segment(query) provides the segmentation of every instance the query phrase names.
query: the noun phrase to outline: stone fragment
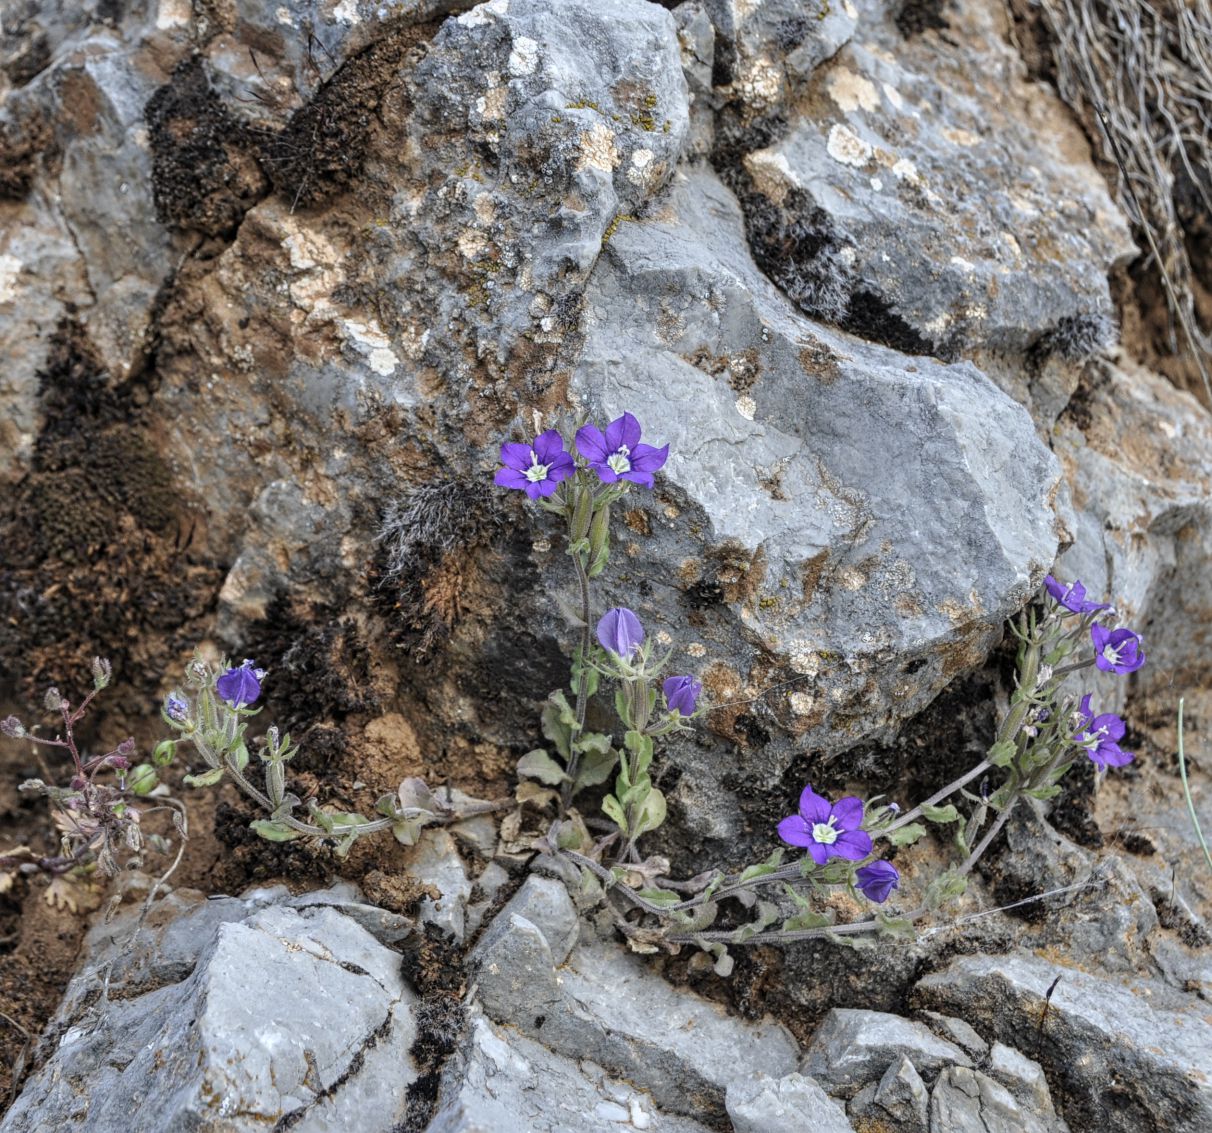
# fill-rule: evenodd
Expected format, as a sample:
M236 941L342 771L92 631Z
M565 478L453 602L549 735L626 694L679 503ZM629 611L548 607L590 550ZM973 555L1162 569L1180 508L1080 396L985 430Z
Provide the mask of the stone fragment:
M344 893L294 908L285 889L209 901L182 891L154 910L140 938L130 940L140 910L132 910L90 933L85 960L43 1042L46 1057L0 1125L4 1133L32 1133L50 1128L106 1133L153 1133L173 1127L251 1133L288 1118L292 1129L316 1133L356 1127L369 1133L389 1133L405 1115L407 1089L417 1075L407 1054L417 1034L410 1011L416 995L401 980L399 955L379 943L355 918L340 911ZM98 1003L96 991L110 961L115 961L108 999Z
M943 1071L933 1089L930 1101L930 1133L1050 1133L1054 1127L1023 1108L1006 1089L984 1074L967 1067L954 1066Z
M909 1057L902 1055L900 1059L890 1065L879 1082L867 1085L853 1098L847 1109L853 1118L865 1117L875 1122L892 1120L898 1133L925 1133L929 1120L929 1092Z
M421 922L432 925L461 942L465 933L465 907L472 890L472 884L454 838L445 828L430 827L425 829L415 846L411 848L407 861L408 872L419 881L436 887L441 895L437 899L425 897L418 908Z
M781 1075L794 1071L798 1051L787 1030L772 1022L746 1023L727 1015L721 1008L686 990L672 986L616 944L593 941L578 943L558 973L544 935L526 918L513 914L497 918L473 953L479 997L487 1014L497 1022L508 1023L567 1057L590 1060L648 1090L661 1108L707 1120L718 1120L724 1112L724 1093L731 1082L758 1072Z
M550 948L554 962L557 966L564 963L577 940L579 928L578 913L564 885L553 878L531 874L503 908L501 916L518 915L533 923L542 933Z
M787 1129L802 1128L810 1129L817 1133L852 1133L852 1128L839 1103L830 1098L818 1084L798 1072L775 1079L759 1072L751 1077L731 1082L726 1091L726 1110L735 1133L785 1133Z
M619 1133L633 1129L662 1133L707 1133L706 1127L690 1119L658 1110L651 1096L587 1063L577 1063L508 1028L495 1026L479 1012L472 1015L467 1041L447 1063L442 1075L436 1111L427 1127L428 1133L570 1133Z
M1096 1124L1109 1133L1137 1133L1142 1128L1189 1129L1212 1128L1212 1025L1198 1007L1156 981L1111 980L1016 952L1003 957L965 956L920 981L914 993L915 1004L945 1012L962 1011L988 1033L998 1034L1005 1043L1033 1052L1045 1067L1070 1124L1077 1129ZM1117 1102L1112 1108L1105 1101L1112 1094ZM1044 998L1056 980L1050 999Z
M921 1012L921 1019L939 1036L961 1047L975 1060L980 1061L989 1050L989 1045L965 1020L931 1011Z
M990 1051L988 1061L984 1068L989 1076L1004 1086L1030 1111L1040 1116L1054 1115L1054 1108L1047 1079L1039 1063L1027 1057L1020 1052L999 1042L995 1042Z
M947 1065L971 1066L971 1060L959 1047L936 1036L924 1025L892 1014L858 1009L833 1009L826 1016L805 1052L802 1069L836 1096L851 1098L866 1083L877 1080L904 1055L925 1075L931 1077Z

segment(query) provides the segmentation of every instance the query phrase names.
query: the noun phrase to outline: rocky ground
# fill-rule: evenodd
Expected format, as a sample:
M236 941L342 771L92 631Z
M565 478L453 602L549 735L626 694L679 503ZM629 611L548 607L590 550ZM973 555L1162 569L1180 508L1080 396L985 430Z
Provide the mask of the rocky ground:
M1193 1129L1212 1123L1212 882L1185 817L1175 758L1175 702L1183 695L1196 805L1212 829L1205 735L1211 712L1212 422L1201 389L1157 374L1159 291L1090 133L1050 89L1029 7L990 0L497 1L15 0L0 33L0 715L86 678L88 657L110 656L116 683L90 739L151 745L163 732L154 708L194 648L254 657L269 670L266 714L301 740L295 788L365 808L409 774L490 798L509 793L512 763L535 743L538 702L564 680L572 637L546 590L566 569L545 519L488 487L498 448L570 408L605 419L629 409L672 453L653 494L630 497L598 600L632 606L718 705L694 737L673 744L661 775L671 814L660 848L681 875L764 856L802 783L918 798L981 758L1009 690L1003 627L1052 569L1107 595L1145 636L1149 665L1129 680L1094 682L1096 700L1128 718L1135 765L1099 784L1084 768L1047 812L1013 821L955 914L906 946L853 953L825 943L743 954L726 982L680 957L633 957L551 877L529 874L513 826L428 834L417 848L363 844L343 863L323 850L260 843L236 794L190 795L192 837L177 883L132 943L139 883L116 920L90 929L25 879L0 897L0 1070L24 1088L1 1128L719 1129L779 1130L792 1120L854 1130ZM0 816L16 841L49 844L44 815L14 785L42 771L33 752L0 748ZM910 885L931 876L948 851L929 844L897 857Z

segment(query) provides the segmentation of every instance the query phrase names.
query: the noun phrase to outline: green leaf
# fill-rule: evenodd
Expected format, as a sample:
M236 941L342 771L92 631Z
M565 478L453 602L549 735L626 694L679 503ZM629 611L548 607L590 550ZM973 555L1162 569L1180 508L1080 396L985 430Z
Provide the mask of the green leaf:
M612 795L607 795L603 801L602 809L607 815L618 827L624 837L628 837L628 826L625 813L619 801Z
M392 825L391 830L397 841L406 846L415 845L419 838L421 832L427 822L425 818L420 817L400 820Z
M916 822L907 825L889 833L885 836L892 845L897 846L912 844L926 834L926 827Z
M946 824L958 821L959 813L954 805L949 804L945 806L931 806L924 804L920 808L924 817L929 821L940 824Z
M949 869L934 880L928 888L925 897L925 902L929 908L937 908L947 901L963 895L967 886L967 878L954 869Z
M192 787L208 787L217 784L223 778L224 770L221 766L196 775L186 775L183 780L186 785Z
M993 745L989 750L986 757L994 766L1003 767L1009 766L1012 761L1016 751L1015 742L1007 740Z
M826 916L821 912L817 912L811 909L806 909L801 912L796 912L795 916L789 916L787 920L783 921L783 932L800 932L806 928L827 928L833 924L833 917Z
M576 723L576 717L563 692L558 690L551 694L542 711L541 718L541 728L544 736L554 744L558 753L567 761L570 756L570 746L572 733Z
M879 924L878 935L901 939L914 939L916 935L916 930L913 922L905 918L896 917L880 912L876 914L875 920Z
M573 792L607 782L619 758L618 753L610 746L608 736L596 736L592 738L603 740L602 745L585 746L578 769Z
M700 932L710 927L714 922L718 913L718 905L710 900L688 910L680 910L669 914L684 931Z
M519 776L535 779L549 786L555 786L567 781L568 777L563 768L542 749L535 749L523 756L517 764L517 772Z
M272 842L285 842L294 840L300 837L299 833L283 823L266 820L255 820L250 823L250 828L261 837Z
M653 788L641 805L636 819L634 833L635 837L655 830L661 826L665 820L667 812L666 801L663 794L657 789Z
M740 874L738 881L743 883L775 872L780 868L784 852L783 848L777 848L764 862L748 867Z
M668 890L652 888L637 891L639 896L651 904L663 907L680 903L682 899L680 895Z
M741 926L733 932L732 941L738 944L745 943L779 920L780 914L778 907L770 902L761 901L757 906L757 914L754 920Z
M1022 793L1028 796L1042 801L1050 799L1061 793L1061 788L1055 784L1043 787L1031 789L1025 789Z

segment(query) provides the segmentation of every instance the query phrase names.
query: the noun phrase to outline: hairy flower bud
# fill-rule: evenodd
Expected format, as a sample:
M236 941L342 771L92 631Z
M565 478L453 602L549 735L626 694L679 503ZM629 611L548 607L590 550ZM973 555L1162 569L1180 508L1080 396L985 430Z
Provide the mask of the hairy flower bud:
M64 704L63 698L58 688L53 686L47 690L44 699L44 706L49 711L55 712L60 711Z
M11 715L0 722L0 733L11 738L21 738L26 734L24 726L15 715Z
M106 659L94 656L91 665L94 687L97 691L103 689L110 683L112 675L112 664Z

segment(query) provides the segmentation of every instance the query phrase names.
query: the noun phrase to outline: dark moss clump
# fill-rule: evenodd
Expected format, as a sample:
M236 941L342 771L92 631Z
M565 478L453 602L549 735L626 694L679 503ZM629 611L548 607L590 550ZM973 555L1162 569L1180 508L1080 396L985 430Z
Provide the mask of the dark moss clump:
M228 110L212 88L201 56L193 56L182 61L174 70L169 82L155 92L145 108L153 158L152 183L158 217L164 223L210 236L231 239L248 209L264 197L270 186L256 158L266 132L247 125Z
M135 384L111 385L78 325L68 322L57 328L41 380L41 407L45 424L37 440L30 472L0 503L0 545L6 550L0 569L0 675L35 687L63 680L86 669L91 655L106 655L125 682L157 691L165 668L188 647L186 626L210 608L222 578L221 568L190 551L190 524L171 474L139 420L148 390Z
M51 134L40 111L35 108L23 115L10 119L0 120L0 200L19 201L27 197L38 168L38 160L51 141Z
M375 40L367 49L345 62L308 103L294 113L281 133L265 136L259 155L275 189L296 206L314 207L357 181L363 172L385 96L390 88L398 86L410 52L436 32L437 23L403 25Z
M947 0L903 0L895 18L896 26L903 37L907 39L930 30L942 30L950 27L946 15Z

